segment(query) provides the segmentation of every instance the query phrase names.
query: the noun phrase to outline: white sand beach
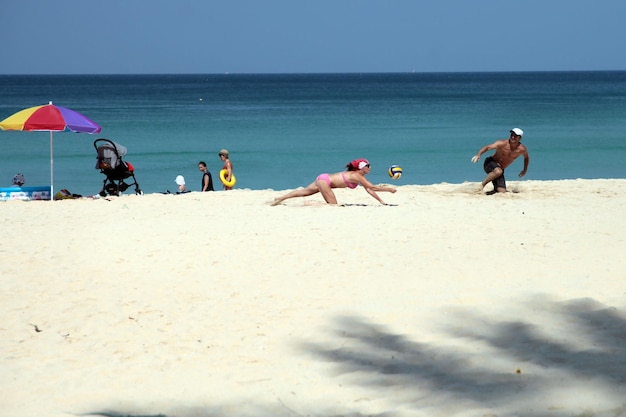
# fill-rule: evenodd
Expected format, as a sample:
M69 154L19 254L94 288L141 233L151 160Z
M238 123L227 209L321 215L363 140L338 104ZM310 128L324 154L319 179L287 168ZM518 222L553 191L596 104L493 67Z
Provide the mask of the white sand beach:
M0 203L4 227L0 250L1 275L0 310L0 417L140 416L145 417L336 416L626 416L626 180L510 181L511 193L489 196L474 191L477 183L400 186L396 194L380 193L389 206L381 206L362 189L337 189L338 201L348 206L327 206L320 195L288 200L274 208L268 204L285 190L239 190L177 195L158 194L58 201L9 201Z

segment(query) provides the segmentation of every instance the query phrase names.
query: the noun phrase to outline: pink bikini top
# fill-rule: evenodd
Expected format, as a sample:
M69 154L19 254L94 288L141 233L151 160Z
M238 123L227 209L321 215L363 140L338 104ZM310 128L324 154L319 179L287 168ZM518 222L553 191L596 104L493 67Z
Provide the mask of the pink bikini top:
M342 171L341 175L344 182L347 186L348 188L352 189L356 188L359 184L360 183L354 183L347 181L343 172Z

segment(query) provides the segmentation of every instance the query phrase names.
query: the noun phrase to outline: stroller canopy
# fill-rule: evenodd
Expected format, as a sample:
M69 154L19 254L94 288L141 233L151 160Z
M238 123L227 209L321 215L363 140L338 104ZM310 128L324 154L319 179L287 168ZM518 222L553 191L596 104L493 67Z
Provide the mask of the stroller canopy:
M101 169L101 162L105 161L113 168L117 167L122 156L126 155L128 149L124 146L115 142L107 140L106 141L102 140L102 143L97 145L96 149L98 154L97 159L96 169Z

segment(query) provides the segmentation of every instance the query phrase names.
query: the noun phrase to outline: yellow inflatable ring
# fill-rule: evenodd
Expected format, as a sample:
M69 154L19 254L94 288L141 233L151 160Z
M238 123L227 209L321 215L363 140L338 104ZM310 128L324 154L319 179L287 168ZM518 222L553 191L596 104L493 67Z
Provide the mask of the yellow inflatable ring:
M236 178L233 172L231 175L231 179L230 181L226 181L226 175L228 174L228 170L224 169L222 169L219 174L220 181L226 186L229 187L233 187L236 182Z

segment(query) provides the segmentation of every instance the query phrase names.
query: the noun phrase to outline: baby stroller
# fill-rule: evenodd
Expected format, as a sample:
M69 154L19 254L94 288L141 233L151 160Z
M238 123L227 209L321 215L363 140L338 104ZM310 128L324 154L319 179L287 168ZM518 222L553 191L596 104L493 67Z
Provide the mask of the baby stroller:
M143 194L139 187L134 174L134 167L130 163L122 161L122 156L126 155L127 149L123 146L108 139L101 138L94 141L94 146L97 152L97 162L95 168L100 170L106 177L99 195L103 197L108 195L119 196L131 186L135 185L135 192L138 196ZM132 183L126 183L124 180L132 178Z

